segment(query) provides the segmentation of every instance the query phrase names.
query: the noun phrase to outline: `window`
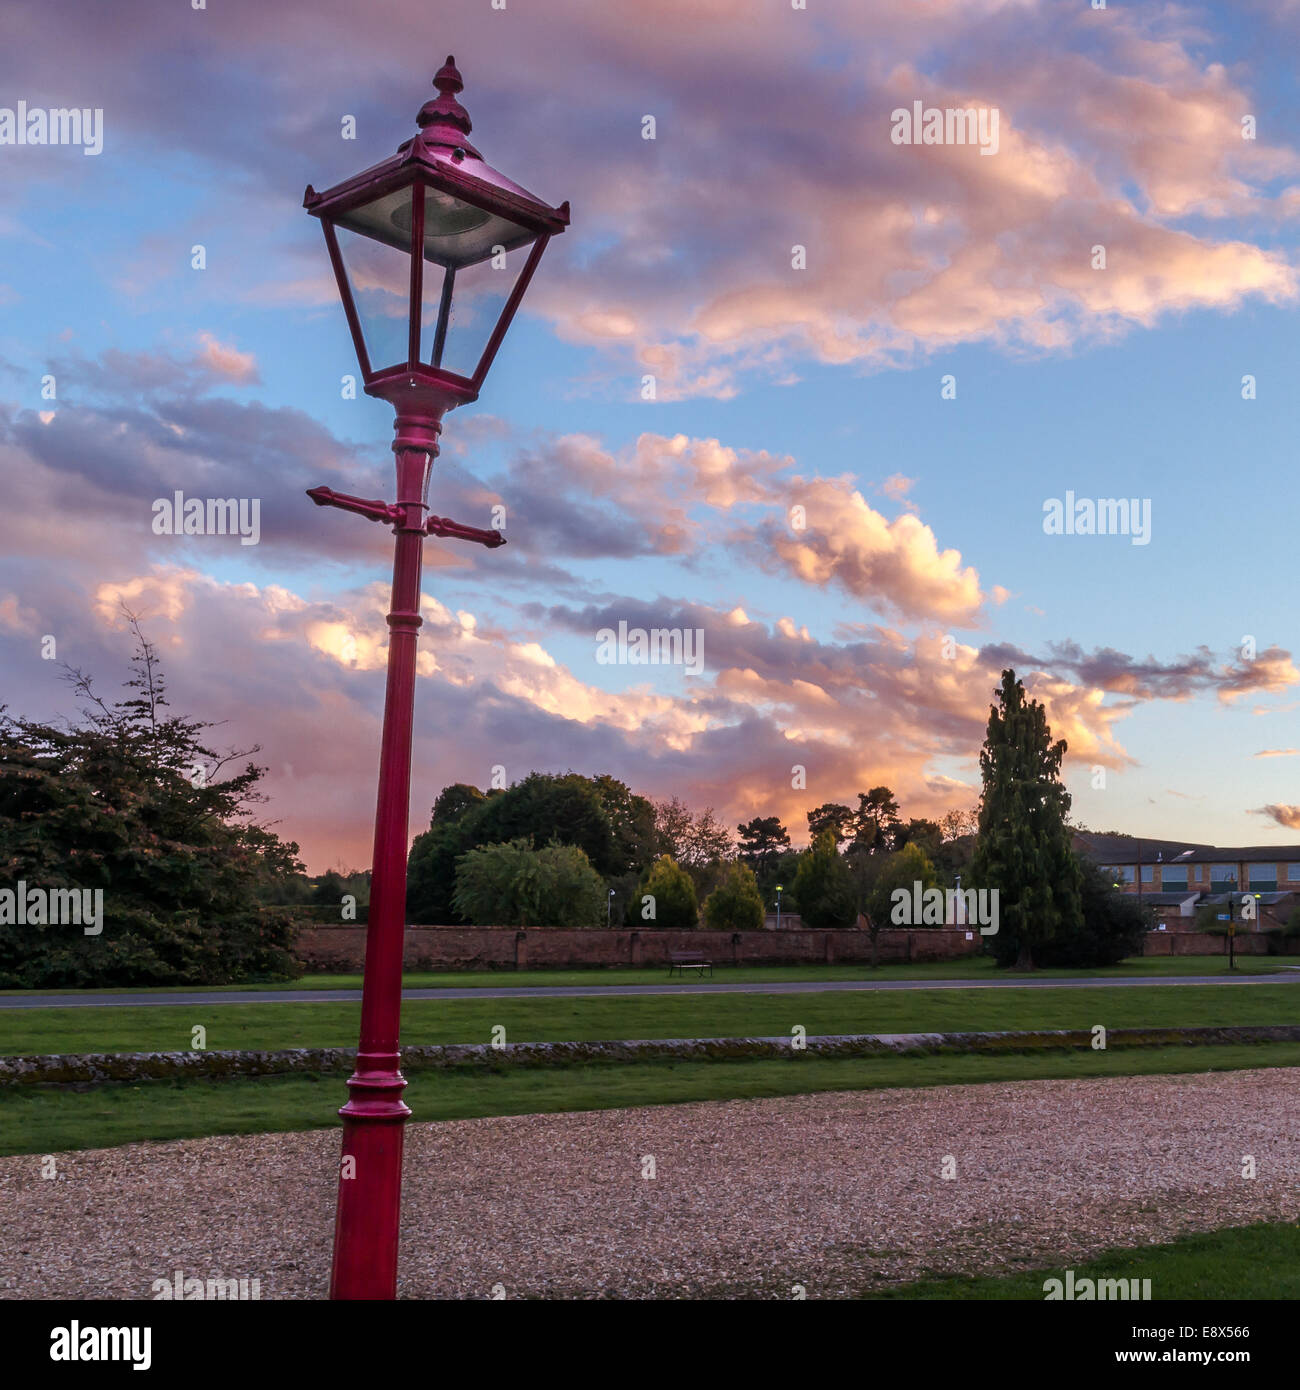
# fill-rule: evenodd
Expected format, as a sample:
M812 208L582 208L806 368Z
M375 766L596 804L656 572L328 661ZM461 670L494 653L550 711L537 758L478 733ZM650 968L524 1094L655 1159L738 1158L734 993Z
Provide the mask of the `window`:
M1136 870L1133 864L1114 866L1102 866L1102 872L1110 877L1111 882L1123 885L1132 886L1136 881ZM1154 883L1154 871L1152 865L1143 865L1141 872L1141 882L1148 885Z
M1285 869L1285 875L1291 883L1300 883L1300 861L1290 861L1279 867Z
M1259 863L1249 865L1249 886L1252 891L1274 891L1277 885L1278 865L1274 863Z
M1236 888L1238 879L1236 867L1231 864L1211 864L1210 869L1210 881L1212 887L1217 887L1221 892L1225 888Z
M1162 866L1162 889L1171 890L1186 889L1188 885L1188 869L1186 865L1167 865Z

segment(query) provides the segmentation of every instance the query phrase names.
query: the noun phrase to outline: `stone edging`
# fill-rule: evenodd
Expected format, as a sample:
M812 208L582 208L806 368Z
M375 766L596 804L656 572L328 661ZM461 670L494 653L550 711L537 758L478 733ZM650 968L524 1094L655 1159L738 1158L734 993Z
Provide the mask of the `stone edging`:
M403 1065L408 1071L463 1066L550 1066L646 1060L733 1060L809 1056L838 1058L941 1053L1011 1053L1055 1049L1092 1049L1091 1030L1042 1030L1030 1031L808 1036L805 1047L796 1050L788 1037L513 1043L499 1046L488 1044L422 1045L403 1048ZM353 1049L324 1048L277 1051L210 1051L12 1056L0 1056L0 1085L78 1085L192 1078L207 1079L344 1072L352 1068ZM1246 1044L1300 1041L1300 1025L1108 1029L1106 1048L1181 1045Z

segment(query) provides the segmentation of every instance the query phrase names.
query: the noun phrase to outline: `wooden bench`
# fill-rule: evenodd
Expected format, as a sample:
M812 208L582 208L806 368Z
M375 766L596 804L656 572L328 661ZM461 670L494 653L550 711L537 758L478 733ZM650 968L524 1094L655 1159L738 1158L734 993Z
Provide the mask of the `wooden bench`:
M684 972L688 969L702 972L707 970L711 978L713 974L713 963L700 951L679 951L675 950L670 952L669 978L675 970L684 978Z

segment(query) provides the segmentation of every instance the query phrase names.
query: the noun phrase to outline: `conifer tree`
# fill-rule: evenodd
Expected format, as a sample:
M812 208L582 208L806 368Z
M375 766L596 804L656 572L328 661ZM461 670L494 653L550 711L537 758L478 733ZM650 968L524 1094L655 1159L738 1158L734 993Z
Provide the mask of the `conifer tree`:
M990 714L984 746L980 755L983 786L977 842L967 886L999 890L999 931L987 938L1000 964L1032 971L1035 947L1080 933L1083 929L1080 872L1066 821L1071 799L1060 781L1060 768L1067 746L1064 740L1053 741L1042 704L1028 699L1013 670L1005 670Z

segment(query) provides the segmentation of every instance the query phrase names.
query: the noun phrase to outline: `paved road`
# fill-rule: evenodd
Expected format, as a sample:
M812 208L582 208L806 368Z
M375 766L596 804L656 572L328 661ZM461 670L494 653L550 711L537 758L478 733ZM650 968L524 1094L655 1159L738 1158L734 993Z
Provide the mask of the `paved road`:
M1223 975L1165 977L1051 978L980 980L855 980L727 983L715 982L598 986L562 986L419 988L403 990L405 1000L598 997L693 994L793 994L818 992L1025 988L1075 988L1261 984L1299 981L1299 969L1272 974L1235 976ZM162 1006L303 1002L359 1002L360 990L299 990L271 991L181 991L166 993L0 995L0 1009Z

